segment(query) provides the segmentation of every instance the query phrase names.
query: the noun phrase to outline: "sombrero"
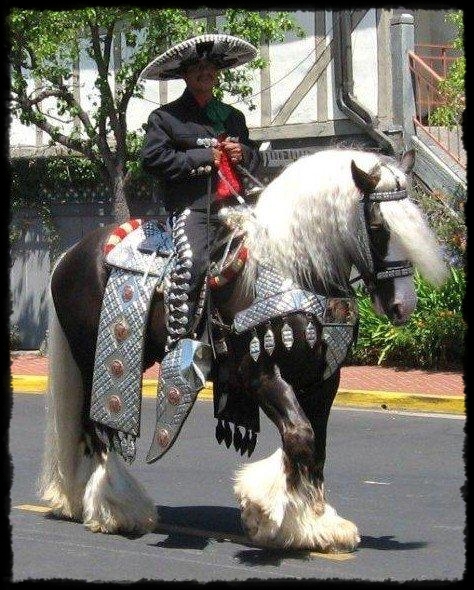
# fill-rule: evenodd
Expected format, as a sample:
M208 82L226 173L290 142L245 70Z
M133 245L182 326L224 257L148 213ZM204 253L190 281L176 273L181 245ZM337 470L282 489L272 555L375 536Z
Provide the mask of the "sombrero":
M188 39L174 46L156 58L146 66L140 75L141 79L166 80L182 78L183 68L202 59L210 60L220 69L228 69L244 64L256 57L257 51L253 45L239 38L224 34L206 34Z

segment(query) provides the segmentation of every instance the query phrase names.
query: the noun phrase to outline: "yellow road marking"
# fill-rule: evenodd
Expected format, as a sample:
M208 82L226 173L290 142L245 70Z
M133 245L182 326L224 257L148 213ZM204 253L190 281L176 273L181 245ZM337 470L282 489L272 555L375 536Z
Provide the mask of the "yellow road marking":
M315 557L332 560L333 561L345 561L354 559L356 557L350 553L323 553L311 551L309 554L310 557Z
M353 406L375 408L383 408L387 410L406 410L461 414L465 414L465 396L461 395L443 396L412 394L414 393L382 391L348 390L340 389L335 398L334 405Z
M214 531L178 525L158 523L154 532L163 534L178 533L194 536L212 538L219 541L227 541L260 549L274 549L282 552L286 551L281 548L264 547L253 543L245 536L232 533ZM337 561L344 561L354 559L354 555L345 553L332 554L301 550L302 551L295 551L303 557L317 557ZM32 512L41 513L47 513L51 511L49 507L37 505L24 504L15 506L16 509ZM288 556L296 553L291 548L288 552Z
M47 385L47 376L14 375L12 378L12 388L14 393L22 392L23 393L42 394L45 392Z
M25 505L19 505L14 507L21 510L23 510L32 512L45 513L52 511L49 507L43 506L24 504Z

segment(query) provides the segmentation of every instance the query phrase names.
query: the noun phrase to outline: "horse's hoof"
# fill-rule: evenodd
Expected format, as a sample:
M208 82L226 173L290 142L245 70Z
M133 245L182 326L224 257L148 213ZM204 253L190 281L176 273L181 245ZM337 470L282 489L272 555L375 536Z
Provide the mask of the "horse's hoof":
M115 532L110 530L102 524L94 521L94 522L85 523L85 527L91 532L95 533L112 534Z
M154 531L155 526L125 527L120 527L116 525L105 524L97 521L90 522L84 523L86 528L91 532L96 533L108 534L113 535L131 535L139 537Z
M245 509L242 509L241 516L241 520L245 533L251 538L255 537L258 531L262 514L262 512L256 505L249 504Z
M308 538L308 547L315 551L320 551L324 553L349 553L354 551L360 543L360 536L356 525L352 522L339 516L332 506L326 504L324 515L315 520L315 526Z
M337 528L334 533L333 541L328 551L331 553L349 553L355 551L360 542L360 536L357 528L355 524L348 520L338 517L340 520Z

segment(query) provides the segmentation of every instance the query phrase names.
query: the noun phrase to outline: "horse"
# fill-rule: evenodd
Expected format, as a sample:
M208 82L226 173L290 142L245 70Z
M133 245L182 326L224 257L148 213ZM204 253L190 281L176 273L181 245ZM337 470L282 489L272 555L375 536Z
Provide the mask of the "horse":
M248 257L242 271L221 290L216 290L210 295L223 326L228 326L255 301L259 269L265 268L277 278L282 294L290 286L309 299L312 294L339 301L355 299L353 270L367 289L376 313L385 314L395 326L406 322L417 305L413 277L414 269L436 286L446 279L446 270L436 238L423 212L407 195L415 156L412 150L397 158L366 150L336 148L316 152L294 161L263 189L243 224ZM234 473L234 492L240 507L243 528L251 541L260 546L335 552L354 552L361 539L356 524L340 516L325 500L324 477L327 421L339 384L341 366L346 350L328 372L328 345L315 318L299 307L272 319L272 335L281 330L283 338L257 356L251 345L252 337L263 340L268 321L248 331L226 331L231 352L225 361L233 365L244 405L252 400L278 429L282 445L269 458L245 464ZM52 272L50 284L49 379L45 444L39 494L57 517L77 520L94 532L141 535L155 530L158 518L155 503L141 484L131 475L121 457L98 437L89 413L100 311L110 270L104 261L103 249L112 227L96 228L62 255ZM163 293L154 291L146 326L142 371L163 359L166 339ZM350 325L355 331L348 345L355 340L358 320Z

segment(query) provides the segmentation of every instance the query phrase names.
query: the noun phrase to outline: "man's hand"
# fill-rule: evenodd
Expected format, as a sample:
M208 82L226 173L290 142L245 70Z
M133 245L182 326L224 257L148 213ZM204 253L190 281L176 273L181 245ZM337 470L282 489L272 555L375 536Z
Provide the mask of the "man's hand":
M242 151L242 147L240 143L233 141L225 140L219 144L221 148L225 150L231 162L238 163L242 161L243 155Z
M214 162L214 166L217 168L219 167L222 151L219 149L212 147L212 153Z

